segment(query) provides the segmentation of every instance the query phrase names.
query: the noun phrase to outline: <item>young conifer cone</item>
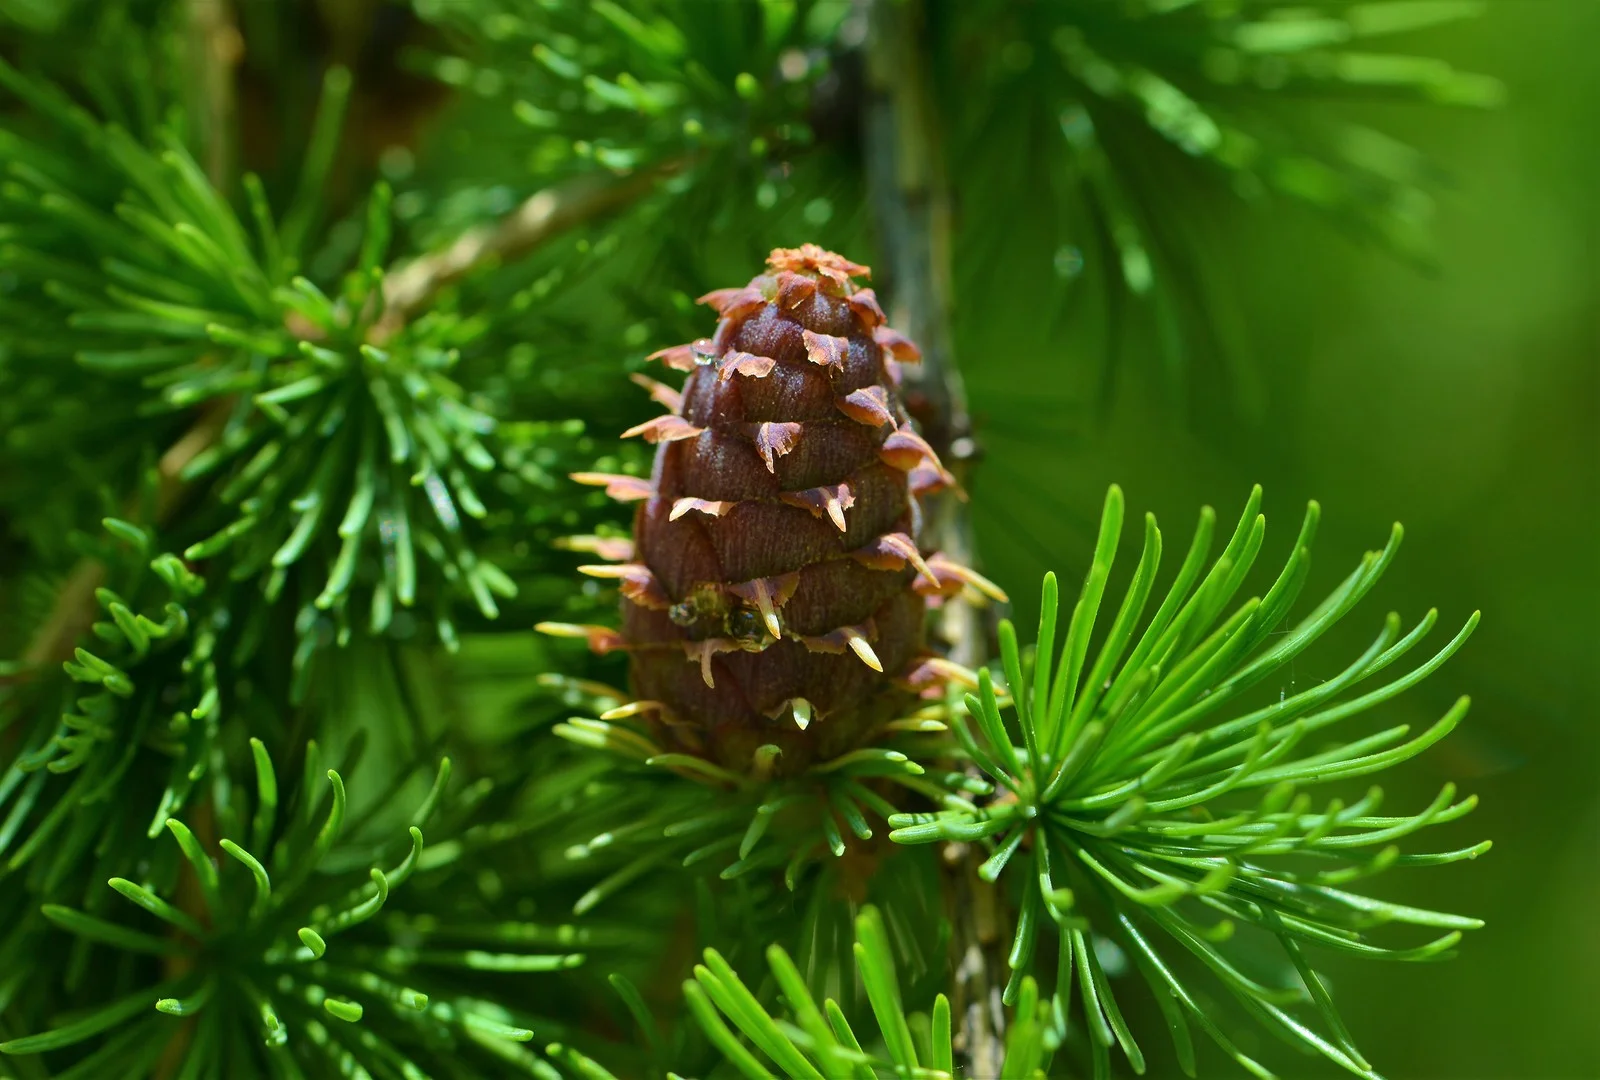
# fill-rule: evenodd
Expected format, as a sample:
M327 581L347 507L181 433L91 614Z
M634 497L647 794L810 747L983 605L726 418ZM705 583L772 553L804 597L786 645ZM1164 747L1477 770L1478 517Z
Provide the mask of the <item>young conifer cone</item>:
M764 744L782 750L773 770L783 775L867 743L879 725L902 714L939 670L924 663L923 630L928 599L988 583L937 555L922 556L917 496L953 482L929 446L911 427L897 395L898 365L918 360L916 346L887 326L872 289L856 285L869 270L813 245L773 251L764 272L742 288L720 290L700 299L721 316L714 337L661 351L652 357L689 374L681 394L652 380L637 378L671 411L629 431L658 445L651 479L580 473L575 479L605 485L614 497L643 499L635 518L633 546L597 541L586 546L621 564L583 568L595 576L619 579L624 597L620 638L592 628L592 643L629 650L636 705L626 710L648 718L664 741L743 772Z

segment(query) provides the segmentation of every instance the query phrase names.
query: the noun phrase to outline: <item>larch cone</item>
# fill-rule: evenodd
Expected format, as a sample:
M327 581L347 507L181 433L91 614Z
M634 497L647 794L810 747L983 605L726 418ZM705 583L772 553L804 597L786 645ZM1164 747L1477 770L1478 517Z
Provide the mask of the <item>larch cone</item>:
M721 316L713 337L658 352L652 357L689 374L682 391L637 377L670 411L627 432L658 444L650 479L579 473L620 499L643 499L635 517L633 545L594 541L588 548L621 562L584 571L619 580L624 596L621 635L587 627L592 646L628 650L637 709L663 743L739 771L749 770L759 747L773 744L782 752L769 767L782 776L871 742L875 729L913 707L918 692L941 679L923 647L928 598L946 596L970 584L994 591L971 571L920 550L918 496L953 482L928 444L913 430L898 397L899 364L918 360L916 346L887 326L872 289L858 286L868 269L810 244L772 252L765 272L741 288L720 290L700 298Z

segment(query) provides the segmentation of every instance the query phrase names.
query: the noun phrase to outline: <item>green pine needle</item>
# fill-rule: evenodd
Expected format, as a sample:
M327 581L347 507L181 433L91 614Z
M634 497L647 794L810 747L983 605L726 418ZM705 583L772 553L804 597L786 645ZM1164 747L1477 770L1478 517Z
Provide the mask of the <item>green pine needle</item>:
M365 624L371 633L387 632L397 611L423 605L447 644L456 637L448 599L466 598L488 619L517 588L505 572L475 553L471 536L490 512L479 492L493 486L503 434L449 374L485 330L483 321L439 310L407 323L386 313L381 261L390 236L390 193L381 183L371 198L362 251L329 293L284 261L300 248L329 150L309 153L304 184L282 233L274 229L257 185L251 186L260 236L255 238L173 135L147 147L121 129L74 113L75 151L98 158L110 175L87 174L54 157L44 144L14 139L21 169L8 211L29 227L8 250L18 292L59 313L69 331L25 370L41 410L88 387L105 387L110 402L95 424L142 426L154 440L169 441L173 412L206 409L217 432L182 469L184 483L211 482L230 511L183 552L192 562L222 559L231 578L256 580L268 601L277 600L302 566L314 579L297 590L303 646L297 669L318 642L352 633L351 602L358 593L368 602ZM50 91L1 65L0 84L25 97ZM337 135L337 103L321 139L331 147ZM510 432L512 442L538 433L523 426ZM330 77L330 95L349 82ZM37 233L37 248L21 238Z
M19 737L0 748L0 867L6 873L27 872L48 898L56 899L81 881L85 849L111 853L106 876L131 872L140 850L161 831L168 816L187 802L216 749L221 718L214 632L200 621L207 585L172 554L148 555L157 544L149 532L125 521L106 519L104 536L78 538L80 550L106 568L103 585L94 592L97 613L107 616L91 625L95 640L62 665L65 680L32 670L22 692L0 702L0 717Z
M325 864L350 865L355 857L379 857L393 845L355 845L345 834L344 785L337 770L326 772L336 794L327 818L315 832L272 811L278 788L270 760L257 752L256 835L266 838L257 855L225 837L218 844L232 859L220 865L200 847L193 830L175 819L168 822L197 887L190 896L181 881L172 900L134 881L113 877L110 887L160 921L145 929L54 903L42 909L49 922L89 945L183 959L181 974L48 1031L0 1043L0 1054L25 1055L60 1050L107 1033L120 1053L159 1055L168 1044L184 1047L167 1017L195 1017L200 1028L180 1056L185 1070L206 1069L224 1040L262 1069L321 1069L372 1054L408 1075L437 1070L455 1055L445 1049L454 1038L527 1040L532 1030L514 1012L464 997L453 989L456 971L543 972L572 969L585 959L571 948L605 945L605 931L528 925L502 927L494 950L434 946L484 934L485 927L460 927L436 916L394 917L375 932L363 926L388 909L392 891L413 875L424 853L421 829L411 826L407 853L392 870L369 865L364 886L353 871L328 871ZM317 1024L318 1014L363 1028L354 1036ZM448 856L431 868L432 875L449 874L453 860ZM236 807L219 824L246 818ZM275 884L267 866L287 868Z
M804 1080L919 1076L934 1080L954 1077L950 1007L942 993L935 998L931 1023L926 1014L908 1012L902 997L881 914L869 905L855 919L854 965L869 999L873 1025L864 1041L836 1001L829 997L820 1009L787 952L775 944L767 949L768 964L791 1019L776 1019L715 949L705 950L705 964L696 966L693 980L684 984L685 999L706 1035L739 1074L754 1080L768 1080L775 1075L763 1062L771 1062L783 1076ZM1027 978L1015 1007L1001 1075L1026 1080L1045 1077L1053 1047L1045 1046L1045 1011L1032 979ZM928 1061L919 1060L915 1031L928 1032L923 1044ZM735 1030L750 1043L740 1042Z
M896 815L891 838L902 843L979 840L994 847L981 876L1017 881L1020 902L1005 999L1018 1002L1044 931L1057 939L1059 958L1051 1008L1051 1037L1063 1039L1074 967L1096 1053L1118 1045L1137 1072L1144 1058L1122 1016L1090 934L1108 937L1135 958L1167 1016L1181 1060L1193 1068L1185 1022L1195 1021L1249 1071L1265 1076L1264 1066L1242 1056L1197 1005L1187 972L1207 970L1251 1015L1279 1035L1359 1075L1373 1075L1338 1015L1306 948L1393 961L1443 958L1480 920L1380 901L1341 887L1396 866L1445 864L1485 853L1488 842L1453 851L1403 855L1397 842L1417 830L1459 819L1477 805L1447 784L1430 806L1408 816L1380 816L1378 787L1347 803L1336 795L1317 809L1310 788L1374 774L1416 756L1450 732L1467 710L1463 698L1427 731L1413 735L1405 725L1339 738L1339 725L1412 687L1457 651L1477 624L1477 614L1434 655L1404 674L1375 678L1410 651L1436 623L1433 611L1407 634L1392 614L1371 646L1338 675L1277 700L1252 705L1245 692L1270 680L1356 606L1393 559L1400 529L1299 622L1287 621L1304 579L1319 511L1312 503L1288 563L1269 589L1225 614L1259 551L1264 527L1256 488L1223 554L1205 571L1213 520L1208 508L1174 584L1148 617L1162 545L1153 517L1145 520L1143 553L1108 631L1095 631L1121 535L1123 495L1113 486L1107 497L1095 556L1057 652L1059 597L1054 575L1045 577L1038 649L1025 656L1009 624L999 634L1007 697L985 671L954 729L971 760L988 774L1001 794L981 808ZM1240 923L1276 937L1293 969L1279 986L1248 977L1219 946ZM1415 946L1380 945L1371 931L1388 922L1444 930L1443 935ZM1307 1006L1325 1026L1321 1035L1288 1010Z
M652 861L672 857L687 867L705 863L726 880L779 871L789 891L797 889L808 868L844 855L852 842L870 841L876 833L873 822L886 823L898 811L882 790L882 783L893 784L909 797L931 798L944 807L972 809L964 794L990 792L988 784L941 773L931 777L915 759L935 750L946 727L931 714L888 725L885 745L861 748L816 764L798 776L776 779L761 767L766 758L758 756L749 774L739 774L692 755L665 752L644 729L631 726L626 707L602 714L610 719L571 718L553 728L555 734L579 746L607 751L644 768L630 771L636 784L657 792L649 811L567 850L569 858L581 860L606 849L642 850ZM627 867L584 894L577 911L586 911L628 882Z

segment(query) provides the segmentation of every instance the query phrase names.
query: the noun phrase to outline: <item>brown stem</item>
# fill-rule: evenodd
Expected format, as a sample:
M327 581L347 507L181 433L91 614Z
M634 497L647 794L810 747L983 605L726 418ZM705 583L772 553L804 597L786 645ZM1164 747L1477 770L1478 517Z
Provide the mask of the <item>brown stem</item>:
M924 11L921 0L871 1L867 59L868 97L864 124L869 192L880 235L880 275L889 296L891 320L921 346L923 363L905 368L905 395L925 437L960 480L968 478L974 448L963 383L955 363L951 321L952 297L951 204L935 101L926 62ZM974 551L965 501L956 494L925 500L925 537L958 561L969 562ZM969 666L982 660L984 634L979 614L970 604L952 603L944 607L944 634L954 650L952 658Z
M70 658L76 643L89 629L97 610L95 591L104 581L104 567L95 560L83 559L76 564L63 585L50 614L36 632L23 656L24 671L16 677L23 678L31 671ZM178 506L184 489L181 472L200 452L212 444L222 429L231 402L215 402L204 410L194 425L164 453L158 464L159 479L156 497L156 521L167 522Z
M868 93L864 118L865 154L869 192L880 235L879 258L892 321L921 346L923 363L906 369L906 399L926 438L964 485L970 475L974 449L963 383L955 363L952 326L952 213L937 104L928 63L926 13L923 0L861 0L867 12L866 69ZM993 887L975 874L983 853L955 843L944 852L948 898L955 922L953 1007L961 1021L957 1050L966 1058L968 1076L997 1076L1002 1065L1004 1024L997 973L1004 971L999 905ZM975 549L965 497L952 492L924 502L924 538L960 562L971 566ZM972 668L983 661L988 634L982 611L958 599L942 607L940 630L957 662Z
M237 26L229 0L189 0L187 7L190 61L195 72L192 85L197 100L193 112L200 127L199 144L205 148L205 173L215 186L222 186L231 174L234 147L233 136L235 68L244 55L244 43Z
M392 337L414 313L427 305L441 290L481 266L520 258L561 232L630 205L652 189L658 180L680 168L680 162L670 162L621 177L599 172L584 174L534 194L508 215L495 222L468 230L449 246L406 263L387 276L384 283L385 312L370 336L377 343Z

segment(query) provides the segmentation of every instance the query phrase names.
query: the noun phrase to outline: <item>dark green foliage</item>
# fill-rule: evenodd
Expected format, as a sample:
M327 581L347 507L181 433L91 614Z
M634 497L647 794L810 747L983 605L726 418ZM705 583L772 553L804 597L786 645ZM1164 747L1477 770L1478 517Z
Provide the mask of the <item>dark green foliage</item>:
M826 71L810 53L827 50L848 11L844 5L815 2L730 5L713 18L680 0L635 4L533 5L484 0L472 4L420 1L418 13L456 32L466 49L481 56L435 60L434 73L443 80L483 94L513 98L515 116L533 132L530 151L540 172L602 168L621 172L676 159L707 169L743 162L746 168L780 160L812 140L808 126L793 122L810 106L810 85ZM534 63L500 66L501 57L530 54ZM575 143L568 133L580 130L588 135Z
M537 1059L514 1044L533 1038L524 1015L461 993L456 971L541 972L576 967L584 954L541 950L599 940L591 931L503 923L498 929L507 951L457 947L462 940L482 941L489 926L457 923L437 914L408 918L396 892L413 877L448 877L461 854L460 838L430 856L420 827L435 819L451 771L442 762L432 789L410 818L409 849L391 866L384 859L401 854L395 843L352 843L347 794L339 771L325 770L329 792L320 792L317 744L308 745L303 781L283 787L261 741L251 740L255 795L220 803L203 831L222 833L215 856L184 821L169 817L164 823L183 859L161 858L150 869L165 889L113 876L109 887L151 917L130 925L124 906L110 919L62 905L43 905L43 918L81 943L150 957L141 967L160 965L161 980L142 985L95 1012L43 1032L0 1044L0 1052L14 1055L47 1054L107 1033L100 1048L57 1076L145 1075L180 1045L179 1075L203 1075L221 1059L241 1071L310 1076L348 1075L352 1067L416 1074L421 1061L431 1075L477 1075L501 1062L538 1076ZM180 1039L173 1029L186 1017L196 1018ZM328 874L324 862L351 868Z
M693 298L728 281L745 279L773 247L811 241L846 252L866 243L865 196L856 162L856 61L840 37L859 42L860 19L848 20L849 6L823 0L702 5L689 0L585 4L530 4L509 0L470 0L415 6L444 36L437 48L416 51L411 63L460 88L480 124L497 132L489 151L510 158L495 186L458 187L436 216L455 229L490 218L507 190L521 194L581 178L660 176L660 180L602 229L539 253L486 287L521 286L511 303L534 314L530 325L561 328L555 339L536 342L548 379L555 381L574 339L611 355L640 358L659 343L693 340L703 330ZM576 299L596 317L569 322L555 298ZM581 403L596 425L616 401ZM562 380L594 389L593 378Z
M493 419L469 405L448 371L482 331L482 323L444 312L386 332L381 265L389 243L389 192L380 184L370 201L362 246L333 297L296 272L331 153L350 76L336 68L327 78L322 145L309 147L299 192L277 227L258 181L245 182L254 227L247 227L214 189L178 140L168 134L153 151L3 67L0 80L41 106L53 104L58 122L78 136L82 152L113 167L88 175L39 147L18 141L10 196L21 212L9 258L18 276L17 301L72 332L18 353L15 377L55 374L35 391L42 408L67 397L84 375L111 388L109 402L73 442L151 417L153 432L171 431L170 414L199 406L218 432L175 473L181 483L216 478L218 501L233 509L213 521L222 526L184 552L191 561L227 556L229 578L260 580L265 599L275 602L301 559L327 570L300 585L300 633L349 637L351 593L366 601L370 631L383 634L397 609L456 592L469 594L485 618L497 615L496 595L514 595L515 587L500 569L475 557L462 530L488 514L472 476L493 470ZM454 629L442 606L432 616L448 641ZM65 434L27 432L34 445ZM385 571L377 581L357 571L377 564ZM330 612L333 628L319 627L321 611Z
M1229 287L1214 271L1209 251L1226 242L1203 195L1226 190L1257 204L1273 197L1313 208L1345 231L1421 263L1431 260L1430 224L1443 169L1407 143L1325 105L1337 101L1484 107L1499 101L1502 87L1487 77L1461 72L1438 58L1404 54L1405 35L1481 13L1479 0L1277 3L1272 0L1091 0L1077 5L980 0L948 7L939 38L948 58L973 70L972 79L946 85L957 190L1008 191L1011 197L964 204L965 279L984 302L1006 259L1035 259L1037 277L1070 302L1050 304L1058 332L1080 338L1092 327L1104 336L1111 365L1127 343L1161 350L1169 386L1216 369L1232 384L1237 403L1261 408ZM1019 208L1029 221L1025 252L1002 246L1016 232ZM1153 332L1142 338L1134 326L1149 323Z
M92 640L76 647L58 679L16 665L14 677L38 676L36 683L22 683L7 706L6 782L0 786L0 810L6 815L0 838L3 871L42 897L75 895L87 870L97 877L126 871L146 838L156 836L166 815L185 804L195 785L213 765L222 713L214 627L203 622L205 583L169 552L150 559L150 534L121 520L107 518L103 539L81 538L74 548L112 569L93 597L101 618L92 624Z

